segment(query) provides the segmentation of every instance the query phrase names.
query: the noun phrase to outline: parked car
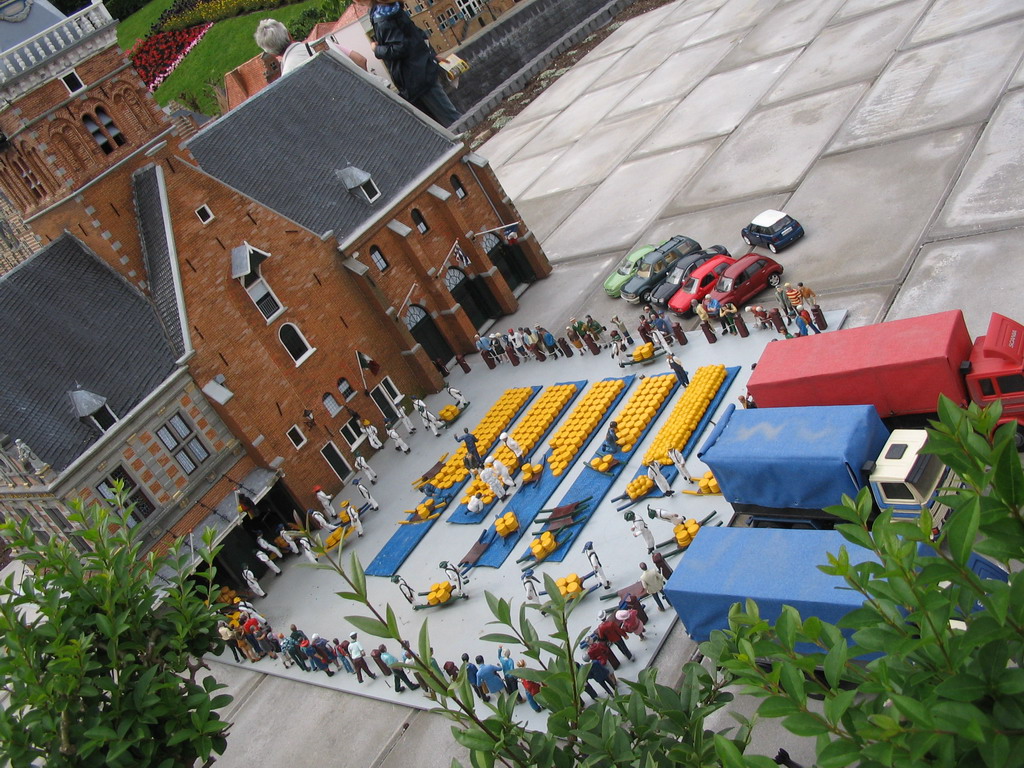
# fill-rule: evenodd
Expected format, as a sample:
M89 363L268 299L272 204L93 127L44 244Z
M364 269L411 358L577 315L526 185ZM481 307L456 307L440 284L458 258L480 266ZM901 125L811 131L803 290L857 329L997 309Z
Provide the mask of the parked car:
M650 302L655 305L666 306L675 293L695 269L717 256L724 255L729 257L729 252L724 246L716 245L693 254L688 258L676 263L669 271L665 278L651 293Z
M699 302L710 292L714 289L720 277L731 266L736 263L736 259L726 255L719 255L705 262L690 272L683 284L675 293L668 303L668 309L677 314L685 316L692 316L691 301L695 300Z
M657 248L652 245L644 245L630 252L620 261L615 270L604 282L604 290L609 297L618 298L622 288L636 273L641 259Z
M804 230L798 221L783 212L775 210L766 210L757 216L741 233L744 241L747 245L767 247L772 253L777 253L792 244L805 235Z
M699 251L701 247L698 241L677 234L641 259L636 275L621 289L620 294L622 298L631 303L647 303L650 299L651 293L667 274L670 269L682 259Z
M741 307L753 297L769 286L776 287L781 283L783 267L772 258L755 253L749 253L739 259L724 272L713 289L708 294L722 303L731 302Z

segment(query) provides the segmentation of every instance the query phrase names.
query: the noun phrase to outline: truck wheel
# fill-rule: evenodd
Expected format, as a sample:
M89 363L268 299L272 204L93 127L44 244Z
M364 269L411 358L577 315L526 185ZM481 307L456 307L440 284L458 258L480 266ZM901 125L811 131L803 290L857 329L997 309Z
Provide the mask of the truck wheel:
M777 273L772 273L767 279L768 284L773 288L778 286L781 282L781 276Z

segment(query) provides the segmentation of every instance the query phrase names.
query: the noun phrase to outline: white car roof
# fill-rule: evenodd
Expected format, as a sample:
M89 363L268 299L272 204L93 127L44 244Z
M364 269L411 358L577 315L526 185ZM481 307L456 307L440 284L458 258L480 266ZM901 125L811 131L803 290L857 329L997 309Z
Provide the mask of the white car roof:
M787 215L783 212L770 209L763 212L753 219L752 224L756 226L765 227L769 227Z

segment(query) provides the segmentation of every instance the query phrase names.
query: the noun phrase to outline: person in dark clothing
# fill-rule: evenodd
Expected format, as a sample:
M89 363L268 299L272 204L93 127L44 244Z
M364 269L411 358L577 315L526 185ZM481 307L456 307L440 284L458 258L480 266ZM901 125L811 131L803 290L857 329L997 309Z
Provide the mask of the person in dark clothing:
M400 2L385 3L380 0L374 0L370 14L375 40L370 44L375 56L384 62L400 95L409 102L444 126L449 126L459 118L460 114L448 97L439 80L441 69L436 55L426 41L427 33L417 27Z

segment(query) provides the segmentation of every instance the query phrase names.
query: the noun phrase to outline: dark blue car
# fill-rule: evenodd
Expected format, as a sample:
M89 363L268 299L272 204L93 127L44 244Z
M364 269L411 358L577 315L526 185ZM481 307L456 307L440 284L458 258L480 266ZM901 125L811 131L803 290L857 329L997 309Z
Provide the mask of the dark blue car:
M766 210L760 214L746 227L742 231L743 240L747 245L767 247L772 253L777 253L793 243L804 235L804 230L798 221L783 212L774 210Z

